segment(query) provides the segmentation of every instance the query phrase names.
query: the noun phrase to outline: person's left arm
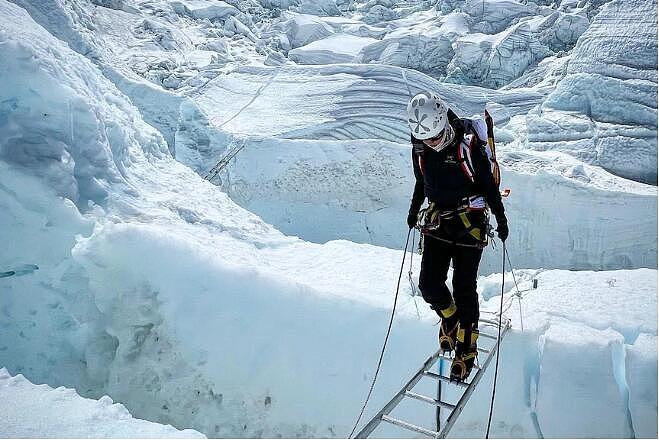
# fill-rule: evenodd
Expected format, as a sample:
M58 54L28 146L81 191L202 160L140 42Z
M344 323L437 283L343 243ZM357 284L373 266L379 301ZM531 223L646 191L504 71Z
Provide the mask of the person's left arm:
M492 174L490 161L485 150L486 143L479 139L472 149L471 153L475 174L475 182L490 208L496 219L500 238L504 241L507 236L507 220L500 192ZM505 228L505 234L501 234Z

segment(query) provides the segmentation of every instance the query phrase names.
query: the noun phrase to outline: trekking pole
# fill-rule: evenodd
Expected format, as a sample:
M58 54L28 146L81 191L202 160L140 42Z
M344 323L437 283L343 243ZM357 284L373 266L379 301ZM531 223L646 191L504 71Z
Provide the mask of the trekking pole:
M410 228L408 232L399 274L395 294L394 301L388 327L385 337L375 372L370 388L359 415L354 425L348 438L352 438L355 431L363 415L371 396L380 370L388 339L390 335L395 314L396 306L399 294L401 280L403 271L412 228Z
M503 303L505 280L506 247L505 241L502 241L502 252L503 256L502 261L502 273L501 296L499 316L498 327L498 336L496 346L497 348L494 377L493 386L486 433L485 439L489 439L490 429L492 419L498 373L501 336L501 332L503 308Z

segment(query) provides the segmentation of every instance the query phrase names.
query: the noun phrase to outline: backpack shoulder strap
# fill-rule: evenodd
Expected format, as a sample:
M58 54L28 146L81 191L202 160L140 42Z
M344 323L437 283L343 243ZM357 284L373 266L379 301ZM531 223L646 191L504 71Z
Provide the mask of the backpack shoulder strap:
M471 155L472 148L476 141L476 137L473 135L466 135L458 145L457 159L460 165L461 169L467 178L470 182L474 183L475 179L475 173L472 160Z

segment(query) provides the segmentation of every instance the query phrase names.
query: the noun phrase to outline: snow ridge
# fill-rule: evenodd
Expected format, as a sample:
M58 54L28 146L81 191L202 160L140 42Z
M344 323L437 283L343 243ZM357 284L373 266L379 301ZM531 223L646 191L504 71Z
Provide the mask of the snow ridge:
M54 389L46 385L33 385L21 374L12 377L5 368L0 368L0 400L4 409L0 415L0 434L3 438L56 437L83 438L206 438L201 433L189 429L180 431L170 426L163 426L150 422L133 418L124 406L113 402L110 397L104 396L96 401L80 397L75 390L62 387Z

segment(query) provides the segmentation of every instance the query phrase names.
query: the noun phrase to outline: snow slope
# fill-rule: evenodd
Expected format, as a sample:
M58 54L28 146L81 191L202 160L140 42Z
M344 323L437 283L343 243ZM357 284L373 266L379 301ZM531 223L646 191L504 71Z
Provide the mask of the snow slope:
M285 235L237 204L187 166L175 160L164 136L145 122L138 105L155 119L155 97L173 96L153 90L98 61L92 62L39 25L19 6L0 0L0 57L16 62L0 64L0 241L11 244L0 255L2 270L28 263L40 267L32 273L0 279L3 304L0 316L0 364L36 383L73 387L83 396L97 398L107 394L141 418L195 429L217 437L298 436L342 437L348 433L368 387L387 319L402 252L338 240L319 245ZM652 417L656 418L656 306L657 270L639 269L596 273L530 270L518 273L524 290L536 276L541 287L523 298L524 319L505 342L494 434L498 436L555 436L565 432L598 436L652 433ZM419 302L419 313L406 283L379 386L368 411L372 414L435 347L435 316ZM197 166L204 157L202 149L189 150L197 136L209 135L206 154L214 154L242 136L194 117L213 107L202 99L208 89L221 96L217 86L172 99L183 114L174 138L188 139L188 163ZM593 187L623 199L626 212L634 194L645 204L657 191L586 166L571 169L576 181L590 179L594 182L574 204L593 195ZM372 70L362 66L282 67L282 78L294 81L314 73L335 76L339 88L358 83L361 71L370 85L384 71L386 91L392 89L394 67ZM301 119L270 124L291 139L262 139L273 144L327 146L333 152L351 140L373 149L380 146L359 136L316 141L312 125ZM596 359L592 379L569 382L593 398L583 401L581 417L562 423L567 417L552 391L564 386L584 357ZM252 75L251 92L272 79L267 67L246 68L213 83L236 88L227 105L243 108L240 99L251 87L241 76ZM483 387L462 416L455 435L482 437L487 387ZM543 93L491 92L521 110ZM498 275L479 280L485 307L495 308ZM563 173L563 155L541 152L537 174L552 162L556 175ZM648 240L641 223L638 237L618 236L620 246L635 246ZM28 4L33 16L46 23L58 14L44 14L46 3ZM586 231L574 236L576 249L590 249ZM54 20L67 42L72 22ZM448 93L472 92L478 89L447 86ZM244 111L232 119L259 122ZM396 142L383 144L393 152L404 149ZM556 189L550 177L540 193ZM169 121L170 110L164 106L161 122ZM599 221L607 223L610 213L602 211ZM391 238L402 244L404 230ZM508 281L505 291L508 298L514 286ZM529 102L515 102L518 97L530 95ZM630 258L650 254L642 248ZM571 362L558 362L565 351ZM427 424L426 412L414 411ZM54 12L68 10L57 2ZM617 304L633 304L621 312ZM603 416L608 424L593 423Z
M46 385L34 385L21 375L11 376L3 367L0 371L0 400L3 410L0 414L0 435L4 438L178 438L206 438L194 430L179 431L170 426L164 426L138 419L133 418L123 405L114 403L107 395L96 401L80 397L75 390L62 387L54 389Z

